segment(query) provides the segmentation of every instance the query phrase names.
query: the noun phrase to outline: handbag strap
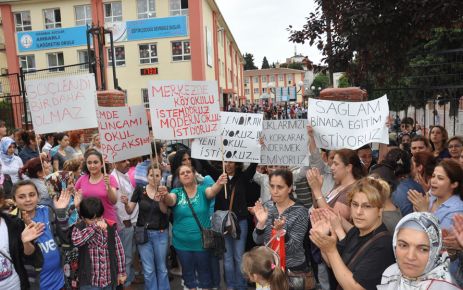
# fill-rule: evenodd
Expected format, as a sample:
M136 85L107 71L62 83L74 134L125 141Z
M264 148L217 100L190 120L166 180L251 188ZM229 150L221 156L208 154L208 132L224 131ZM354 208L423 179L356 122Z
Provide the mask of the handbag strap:
M230 212L232 211L233 203L234 203L235 191L236 186L234 186L232 190L231 198L229 206L229 210Z
M0 250L0 255L4 256L7 260L9 260L11 264L14 264L12 260L7 254Z
M183 193L184 193L190 209L197 224L201 232L203 231L203 228L194 210L189 197L185 189L183 187L182 189Z
M360 248L349 262L347 266L350 269L352 269L352 267L358 259L360 257L364 254L368 247L370 246L376 241L380 238L389 234L389 232L387 231L383 231L381 232L376 234L369 240Z

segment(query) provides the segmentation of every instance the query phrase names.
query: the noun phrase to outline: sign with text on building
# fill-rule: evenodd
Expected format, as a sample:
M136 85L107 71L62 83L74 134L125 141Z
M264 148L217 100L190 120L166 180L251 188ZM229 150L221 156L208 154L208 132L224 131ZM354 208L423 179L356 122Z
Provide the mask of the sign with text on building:
M353 102L331 101L315 99L310 98L308 108L308 124L314 128L314 134L316 143L319 148L333 150L345 148L354 150L370 143L380 143L389 144L388 130L386 123L389 112L387 97L382 97L371 101L363 102Z
M148 87L149 102L151 119L151 123L157 139L166 140L171 140L195 138L207 136L215 136L219 134L220 124L220 105L217 81L188 81L172 80L170 81L150 81Z
M111 30L113 33L113 38L114 42L132 41L150 39L172 37L181 37L189 35L188 34L187 16L172 16L174 17L152 18L129 21L114 22L110 23L105 23L105 28ZM109 41L108 36L106 41Z
M23 52L39 50L43 50L67 47L80 46L87 45L87 38L86 36L87 26L76 26L76 27L52 29L32 31L17 32L17 43L19 52Z
M81 75L72 75L61 77L55 77L33 80L26 80L25 85L35 133L41 134L81 129L93 128L97 127L96 106L96 88L94 74L83 74Z
M138 106L116 107L98 107L97 113L98 123L98 127L101 143L101 151L106 162L116 162L140 156L146 155L151 149L151 145L147 119L146 111L143 105Z
M223 156L226 161L260 163L261 155L261 146L259 141L262 131L263 115L259 114L245 113L221 112L221 136L209 137L195 139L192 145L192 157L198 159L222 161L222 141L223 147Z

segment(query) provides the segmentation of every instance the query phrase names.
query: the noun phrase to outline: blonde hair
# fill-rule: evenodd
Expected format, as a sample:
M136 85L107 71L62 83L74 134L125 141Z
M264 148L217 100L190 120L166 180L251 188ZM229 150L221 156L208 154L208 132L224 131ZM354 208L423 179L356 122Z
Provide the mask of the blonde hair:
M245 253L242 258L241 270L245 276L249 277L254 274L259 275L265 280L269 283L271 290L289 290L289 286L287 278L285 272L281 268L278 255L271 249L263 246L253 248L251 251Z
M81 166L82 165L82 161L77 158L73 158L73 159L66 160L63 165L63 170L66 171L70 171L74 172L78 170Z
M348 200L349 204L351 203L355 194L362 192L366 195L369 202L373 206L379 208L383 208L387 199L389 198L390 194L390 187L387 182L380 178L370 176L361 179L356 182L351 190L348 194Z

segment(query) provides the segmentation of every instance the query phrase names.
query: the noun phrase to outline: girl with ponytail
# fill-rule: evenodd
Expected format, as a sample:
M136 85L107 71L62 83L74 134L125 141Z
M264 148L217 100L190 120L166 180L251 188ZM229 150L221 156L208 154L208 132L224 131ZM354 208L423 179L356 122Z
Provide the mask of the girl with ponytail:
M287 277L280 265L280 260L277 254L271 249L263 246L253 248L251 251L245 253L242 258L242 263L241 267L244 276L248 278L249 280L258 284L257 290L289 290L289 286Z

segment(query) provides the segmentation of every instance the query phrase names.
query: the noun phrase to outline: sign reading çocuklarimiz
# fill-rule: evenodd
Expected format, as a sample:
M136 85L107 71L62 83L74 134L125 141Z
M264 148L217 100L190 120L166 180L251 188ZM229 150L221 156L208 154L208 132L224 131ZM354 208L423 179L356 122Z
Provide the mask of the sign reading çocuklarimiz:
M86 26L79 26L75 27L63 28L45 30L17 32L17 43L19 52L23 52L67 47L87 45ZM187 20L186 16L173 16L175 17L156 18L121 22L123 29L117 32L119 34L115 39L130 41L157 38L184 36L188 36Z

